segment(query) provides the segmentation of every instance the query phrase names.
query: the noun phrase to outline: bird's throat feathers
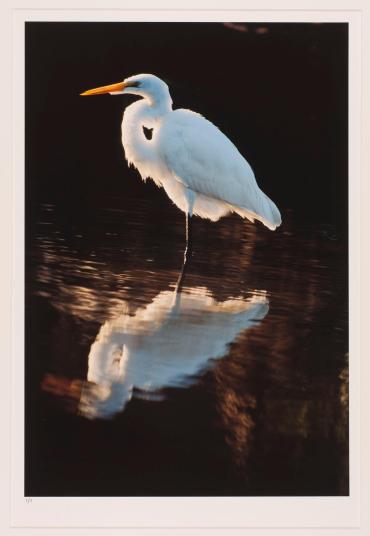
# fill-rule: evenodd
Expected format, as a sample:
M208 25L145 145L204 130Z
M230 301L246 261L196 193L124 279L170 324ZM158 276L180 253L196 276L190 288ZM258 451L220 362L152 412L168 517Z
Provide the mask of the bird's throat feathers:
M160 107L152 105L146 98L135 102L126 108L124 112L122 124L122 141L126 159L130 165L134 165L138 170L144 180L149 177L154 179L153 172L158 162L156 151L156 134L161 125L164 118L172 109L172 102L165 107L162 105ZM152 139L146 139L144 132L144 127L147 129L152 129ZM157 170L159 174L162 170Z

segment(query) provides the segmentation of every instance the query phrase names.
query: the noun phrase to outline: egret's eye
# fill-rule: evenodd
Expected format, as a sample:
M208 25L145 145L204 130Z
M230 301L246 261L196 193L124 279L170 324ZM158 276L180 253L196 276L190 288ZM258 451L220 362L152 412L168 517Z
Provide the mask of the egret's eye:
M141 83L140 81L130 81L126 83L125 82L126 87L138 87L142 84Z

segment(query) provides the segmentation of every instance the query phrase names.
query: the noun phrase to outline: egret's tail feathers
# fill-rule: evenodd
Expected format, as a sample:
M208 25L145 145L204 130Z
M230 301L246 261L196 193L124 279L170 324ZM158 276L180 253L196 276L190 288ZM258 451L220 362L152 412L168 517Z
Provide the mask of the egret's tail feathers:
M212 221L216 221L230 212L235 212L243 218L247 218L251 222L258 220L271 230L275 230L281 223L281 218L279 210L273 202L260 190L256 203L257 207L253 210L226 202L222 200L206 196L202 194L197 194L193 209L193 214ZM175 200L176 205L185 212L187 208Z
M262 196L259 197L259 203L258 210L254 211L246 208L233 205L231 205L231 210L236 213L242 217L254 222L254 220L258 220L271 230L275 230L282 222L280 213L277 207L273 201L261 191Z

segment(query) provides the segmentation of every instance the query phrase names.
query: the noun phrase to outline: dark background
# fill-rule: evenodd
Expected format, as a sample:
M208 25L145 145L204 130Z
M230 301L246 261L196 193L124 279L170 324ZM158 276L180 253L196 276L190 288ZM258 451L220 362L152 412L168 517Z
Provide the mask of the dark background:
M26 172L26 495L174 495L178 494L229 495L327 495L348 493L346 418L329 404L338 398L336 379L345 365L347 288L347 113L348 29L346 24L84 23L31 23L26 23ZM156 282L135 275L133 297L143 288L151 299L169 283L159 270L179 270L183 245L183 216L149 180L145 185L125 161L120 136L123 108L135 99L129 96L79 97L84 90L119 81L142 72L150 72L168 81L175 108L191 108L211 120L233 141L252 166L262 189L275 201L283 216L283 226L273 234L259 226L247 228L256 243L253 262L242 267L252 288L265 288L278 304L269 315L262 339L275 339L265 361L256 359L254 374L241 386L241 396L252 391L261 402L252 411L256 424L256 448L250 462L247 483L239 467L234 466L220 429L203 426L215 420L215 405L206 388L212 382L207 378L191 390L169 393L170 404L133 401L114 422L88 421L62 412L39 392L44 375L53 360L66 375L84 379L87 352L99 328L99 319L79 324L75 317L61 314L47 300L35 295L39 284L35 281L41 258L35 245L41 233L47 237L47 227L58 230L79 259L94 249L113 275L143 267L146 256L153 256ZM234 273L235 289L239 286L243 229L236 217L213 225L196 220L195 253L204 251L203 264L193 265L212 280L215 295ZM309 415L309 433L292 434L299 419L289 409L307 390L314 407ZM118 230L126 245L140 243L135 255L122 255L103 233ZM55 260L51 267L60 279L55 286L55 294L78 279ZM102 220L100 207L124 207L128 220ZM45 221L45 202L54 205L57 221ZM332 422L341 423L341 448L336 435ZM82 230L90 238L80 242L74 236ZM100 280L115 292L115 282ZM88 283L100 291L99 280ZM229 255L231 260L224 266L221 259ZM255 341L256 353L261 351L260 341ZM275 360L274 350L286 360ZM176 221L170 229L161 224ZM195 409L189 412L189 395Z
M239 25L237 30L221 24L194 23L26 23L26 181L28 205L50 195L71 205L88 207L103 194L113 192L117 195L131 191L142 196L143 186L133 171L129 186L122 181L122 170L125 165L120 136L120 127L123 107L132 101L133 97L119 96L79 97L79 93L86 89L119 81L130 75L148 71L166 80L169 85L175 108L189 108L201 113L223 130L252 165L260 185L282 209L294 209L297 216L338 223L345 231L347 203L347 24L257 24ZM148 194L155 199L165 195L153 188Z

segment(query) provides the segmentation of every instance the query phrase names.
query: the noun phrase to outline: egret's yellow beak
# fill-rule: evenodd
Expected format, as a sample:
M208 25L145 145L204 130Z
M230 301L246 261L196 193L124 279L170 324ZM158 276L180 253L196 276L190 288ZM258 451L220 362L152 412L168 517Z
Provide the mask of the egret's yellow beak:
M115 92L121 92L126 86L125 82L121 82L117 83L88 90L80 94L81 96L85 96Z

